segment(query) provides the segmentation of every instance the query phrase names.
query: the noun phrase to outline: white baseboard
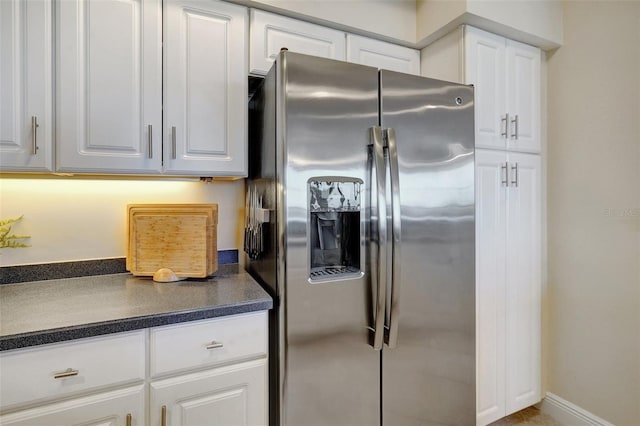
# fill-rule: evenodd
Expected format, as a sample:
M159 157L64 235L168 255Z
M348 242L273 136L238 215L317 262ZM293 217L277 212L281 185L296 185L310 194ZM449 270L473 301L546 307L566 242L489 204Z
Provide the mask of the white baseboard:
M545 397L539 405L541 411L548 414L564 426L614 426L612 423L600 418L584 409L552 393L547 392Z

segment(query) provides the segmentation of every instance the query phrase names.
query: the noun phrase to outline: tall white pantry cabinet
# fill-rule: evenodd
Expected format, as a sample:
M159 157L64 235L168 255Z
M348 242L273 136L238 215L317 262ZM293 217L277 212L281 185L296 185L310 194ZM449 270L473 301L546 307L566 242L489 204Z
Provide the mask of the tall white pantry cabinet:
M463 26L422 50L422 75L473 84L475 88L476 187L476 314L477 425L483 426L541 400L541 200L540 49L468 26Z

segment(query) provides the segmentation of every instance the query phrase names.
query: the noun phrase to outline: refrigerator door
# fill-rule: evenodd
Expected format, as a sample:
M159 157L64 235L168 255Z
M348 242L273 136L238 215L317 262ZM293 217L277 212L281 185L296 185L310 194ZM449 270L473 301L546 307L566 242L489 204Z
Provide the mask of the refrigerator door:
M370 183L370 128L378 123L378 72L373 68L287 52L281 53L276 63L278 79L276 98L276 161L280 170L278 222L284 249L278 265L281 332L280 360L281 388L281 424L292 426L361 425L378 425L380 421L380 351L374 350L369 341L373 319L371 280L367 265L369 241L367 236L369 203L366 191Z
M475 425L475 337L474 158L473 87L381 70L381 125L387 130L390 162L395 161L394 144L397 151L397 176L394 180L394 167L390 168L392 184L397 184L399 189L390 199L401 204L389 207L400 216L395 224L390 220L390 229L401 229L400 235L393 235L395 256L392 272L395 277L388 293L394 295L387 304L389 337L382 354L382 424L389 426L422 425Z

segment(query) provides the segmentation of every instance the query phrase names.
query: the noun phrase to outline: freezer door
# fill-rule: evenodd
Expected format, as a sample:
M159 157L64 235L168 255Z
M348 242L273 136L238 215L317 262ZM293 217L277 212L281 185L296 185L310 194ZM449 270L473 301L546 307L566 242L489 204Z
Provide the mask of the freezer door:
M370 179L370 128L378 122L378 73L374 68L286 52L277 59L278 83L276 117L277 161L281 183L278 187L282 208L277 211L283 251L279 259L279 284L281 335L280 341L282 424L290 426L380 425L380 353L369 344L372 321L372 292L367 262L369 241L367 235L369 204L367 190Z
M392 295L387 306L389 335L382 356L382 424L389 426L422 425L475 425L475 338L474 157L473 88L466 86L381 70L381 125L387 130L390 162L397 161L397 176L394 176L394 167L390 167L390 179L400 190L390 193L396 223L389 219L390 238L394 243L390 258L396 258L391 270L395 278L387 293Z

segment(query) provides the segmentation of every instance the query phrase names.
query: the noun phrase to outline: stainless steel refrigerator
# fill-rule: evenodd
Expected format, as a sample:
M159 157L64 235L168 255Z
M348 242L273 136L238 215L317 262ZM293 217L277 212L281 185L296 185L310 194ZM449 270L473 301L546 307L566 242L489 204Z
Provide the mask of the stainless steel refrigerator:
M247 182L247 270L274 296L276 306L270 317L270 425L335 426L475 425L475 379L474 100L473 87L282 51L269 73L258 86L249 103L249 178Z

